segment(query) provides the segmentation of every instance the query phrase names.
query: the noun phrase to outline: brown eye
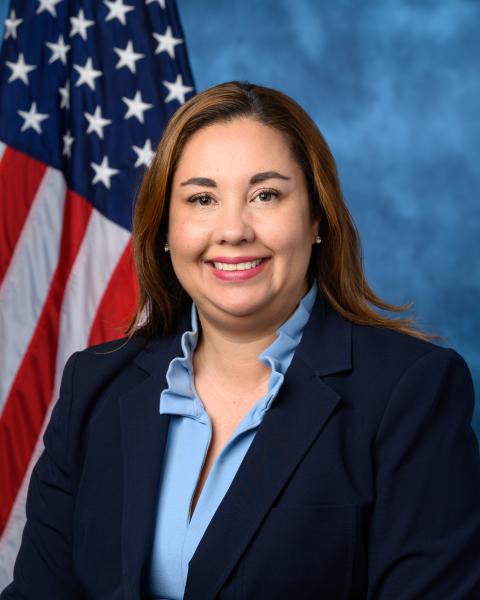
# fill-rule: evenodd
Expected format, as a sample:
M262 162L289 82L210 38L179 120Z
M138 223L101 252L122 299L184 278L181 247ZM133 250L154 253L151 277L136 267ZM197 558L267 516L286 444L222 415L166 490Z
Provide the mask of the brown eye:
M255 198L256 198L262 203L266 203L277 198L279 194L278 193L271 190L264 190L256 194Z
M198 205L203 207L210 206L211 204L213 199L207 194L200 194L202 195L195 196L189 199L189 202L193 204L198 204Z

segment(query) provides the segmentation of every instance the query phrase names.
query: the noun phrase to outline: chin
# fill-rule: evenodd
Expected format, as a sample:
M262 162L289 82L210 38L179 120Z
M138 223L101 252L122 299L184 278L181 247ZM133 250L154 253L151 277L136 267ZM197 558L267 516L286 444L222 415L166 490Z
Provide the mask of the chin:
M269 299L265 298L259 299L261 298L232 298L231 300L224 297L220 299L209 299L210 304L216 307L216 309L233 317L251 317L261 313L269 306Z
M245 303L225 304L216 306L225 313L234 317L250 317L254 316L261 311L265 307L261 305L249 303Z

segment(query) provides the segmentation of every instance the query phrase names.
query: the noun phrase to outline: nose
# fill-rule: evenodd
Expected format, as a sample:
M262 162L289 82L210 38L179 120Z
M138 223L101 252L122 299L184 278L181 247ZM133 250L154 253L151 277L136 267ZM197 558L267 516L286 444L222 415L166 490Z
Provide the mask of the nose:
M219 210L215 229L214 242L218 244L231 244L236 245L247 242L252 242L255 238L254 228L250 222L248 210L243 202L226 202Z

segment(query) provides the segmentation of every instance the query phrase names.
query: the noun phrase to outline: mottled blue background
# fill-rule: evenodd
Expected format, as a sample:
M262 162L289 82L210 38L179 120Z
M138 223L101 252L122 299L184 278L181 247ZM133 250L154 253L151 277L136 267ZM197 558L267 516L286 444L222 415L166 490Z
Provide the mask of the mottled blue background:
M469 363L476 385L480 390L480 346L476 337L480 332L480 247L480 3L472 0L383 0L377 3L360 0L248 0L177 0L198 91L224 80L243 79L277 88L296 98L317 122L336 156L347 201L363 241L365 269L371 285L384 299L397 304L414 300L414 312L425 329L444 335L444 344L455 348ZM480 435L480 411L478 401L473 426ZM0 23L7 11L7 1L0 0Z

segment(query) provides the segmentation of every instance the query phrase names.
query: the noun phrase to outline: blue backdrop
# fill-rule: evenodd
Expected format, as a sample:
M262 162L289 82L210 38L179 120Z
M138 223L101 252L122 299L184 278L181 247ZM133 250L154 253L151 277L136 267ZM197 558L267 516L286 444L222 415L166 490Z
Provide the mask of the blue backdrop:
M444 344L455 348L469 363L476 385L480 389L480 346L476 338L480 331L480 220L478 216L480 196L480 3L463 0L386 0L376 3L341 0L335 2L314 0L228 0L177 0L198 91L216 83L237 78L275 87L294 97L313 116L336 156L346 198L363 241L365 269L372 287L383 298L394 303L414 302L414 311L424 329L444 335ZM0 30L7 11L8 0L0 0ZM480 434L480 413L478 402L473 424Z

